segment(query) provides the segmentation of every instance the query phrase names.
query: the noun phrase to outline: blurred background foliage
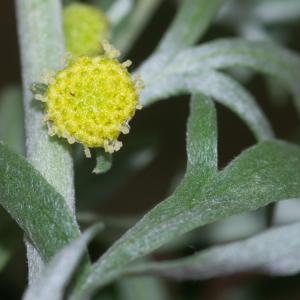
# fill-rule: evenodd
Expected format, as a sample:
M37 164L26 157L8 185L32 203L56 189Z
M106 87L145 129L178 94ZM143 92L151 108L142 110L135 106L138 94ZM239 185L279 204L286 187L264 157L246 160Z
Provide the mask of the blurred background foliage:
M124 149L114 155L111 171L97 176L91 172L95 162L82 158L81 149L75 149L76 175L75 179L76 187L78 218L83 228L101 219L107 226L105 230L90 246L92 257L96 258L118 237L137 220L138 216L169 195L182 177L185 167L185 134L188 105L187 97L177 97L170 101L157 103L137 114L133 121L131 134L125 137ZM99 299L136 299L137 295L142 295L137 299L212 299L273 299L300 299L299 276L287 277L267 277L252 272L197 282L177 283L167 280L125 279L103 290L99 295ZM295 51L300 52L300 0L233 0L223 7L216 20L205 36L204 42L221 37L241 36L248 39L273 40ZM13 1L0 1L0 29L1 33L0 64L0 138L9 144L19 153L24 154L24 142L22 114L20 69ZM111 20L112 24L117 23L112 33L112 39L115 45L121 49L124 57L132 59L134 69L152 52L160 38L174 16L179 0L136 0L128 2L128 13L120 16L123 21ZM154 254L157 259L174 258L192 254L213 244L221 244L257 233L269 226L266 208L257 211L241 215L204 227L189 234L175 243L169 245ZM271 121L277 137L299 143L300 139L299 121L289 95L275 80L262 80L261 76L237 70L234 74L255 96L263 110ZM1 207L0 215L0 299L20 299L26 284L26 261L22 233ZM255 143L254 137L244 124L231 112L217 104L219 139L219 166L223 166L244 149ZM296 201L286 201L276 207L273 222L282 224L300 219L300 204ZM106 11L114 2L109 0L87 0ZM153 285L160 286L161 295L152 295Z

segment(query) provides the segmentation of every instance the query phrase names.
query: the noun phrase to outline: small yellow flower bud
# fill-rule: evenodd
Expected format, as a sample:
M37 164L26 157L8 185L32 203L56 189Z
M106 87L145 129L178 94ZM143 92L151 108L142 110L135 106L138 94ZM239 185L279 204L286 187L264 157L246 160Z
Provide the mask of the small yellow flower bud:
M75 3L65 7L63 13L64 29L66 49L73 57L84 55L92 56L104 53L101 44L101 42L108 37L109 31L109 25L108 20L102 12L93 6L79 3Z
M118 52L110 47L106 47L110 52L98 57L94 57L82 56L70 61L64 69L57 72L54 78L52 77L43 98L45 102L46 116L45 118L48 124L50 135L56 135L67 139L70 144L77 142L82 144L85 150L86 156L90 158L90 153L89 148L103 147L106 152L112 153L119 150L123 144L117 140L120 133L128 134L130 128L128 124L129 120L134 116L136 108L139 108L138 100L139 92L136 83L131 77L126 67L128 63L124 64L120 63L115 57ZM141 87L141 79L138 79L139 82L138 86Z

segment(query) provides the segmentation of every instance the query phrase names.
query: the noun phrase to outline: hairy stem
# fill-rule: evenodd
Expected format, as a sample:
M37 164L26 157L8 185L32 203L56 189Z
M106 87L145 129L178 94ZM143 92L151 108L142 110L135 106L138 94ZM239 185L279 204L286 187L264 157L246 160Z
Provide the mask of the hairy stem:
M42 174L65 198L71 210L74 211L73 162L68 147L60 141L53 138L49 138L46 126L43 122L43 109L42 104L33 99L30 89L31 84L39 81L49 72L58 68L63 58L64 52L64 40L61 22L61 5L59 0L16 0L16 5L19 39L21 53L23 85L26 137L26 154L28 159ZM27 250L29 269L29 281L33 280L39 272L40 267L42 263L36 250L27 242Z

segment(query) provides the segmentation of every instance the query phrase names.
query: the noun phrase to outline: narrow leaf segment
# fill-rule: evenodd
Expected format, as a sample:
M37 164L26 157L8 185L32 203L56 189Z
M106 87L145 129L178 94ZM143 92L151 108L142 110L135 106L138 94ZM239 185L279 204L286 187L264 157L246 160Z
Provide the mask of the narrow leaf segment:
M7 211L25 232L26 236L30 239L45 261L49 260L50 258L71 241L78 237L80 233L74 217L61 195L44 179L40 173L36 170L22 157L16 154L0 143L0 203Z

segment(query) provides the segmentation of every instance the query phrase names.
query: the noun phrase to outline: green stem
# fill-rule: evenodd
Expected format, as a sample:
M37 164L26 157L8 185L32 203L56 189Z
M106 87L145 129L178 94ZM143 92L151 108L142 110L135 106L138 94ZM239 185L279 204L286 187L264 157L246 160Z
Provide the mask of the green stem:
M28 159L42 174L65 198L67 203L74 213L73 162L68 147L61 142L53 138L49 138L46 126L43 122L43 107L33 99L30 89L30 85L35 82L41 81L43 76L59 67L59 62L62 61L64 53L64 41L63 32L61 24L61 4L59 0L16 0L16 5L18 26L19 40L21 51L25 119L26 137L26 154ZM38 274L41 264L41 260L38 254L32 246L28 245L28 252L29 275L30 281Z

